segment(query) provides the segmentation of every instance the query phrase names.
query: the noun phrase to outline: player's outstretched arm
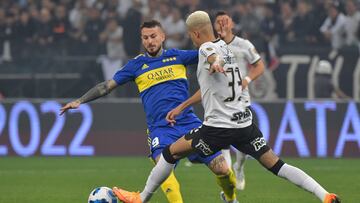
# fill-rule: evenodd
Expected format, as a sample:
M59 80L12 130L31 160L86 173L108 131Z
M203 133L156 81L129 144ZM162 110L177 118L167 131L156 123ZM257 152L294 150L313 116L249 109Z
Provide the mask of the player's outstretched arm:
M113 80L109 80L98 84L94 87L92 88L81 97L80 98L68 103L60 109L60 115L64 114L67 110L71 109L75 109L79 107L81 105L80 104L89 102L94 100L98 98L106 95L110 93L114 88L118 86L118 84Z
M256 62L257 63L252 64L250 69L249 70L248 74L242 82L242 88L245 89L252 80L255 80L264 73L264 69L265 69L263 61L261 59Z
M175 118L185 109L188 107L201 101L201 93L200 88L197 92L188 99L172 110L168 112L167 117L166 115L166 120L172 125L174 125L176 122Z
M210 74L217 72L224 73L225 73L224 69L223 67L225 63L223 59L217 54L214 54L210 55L207 59L208 63L210 64L210 68L209 70Z

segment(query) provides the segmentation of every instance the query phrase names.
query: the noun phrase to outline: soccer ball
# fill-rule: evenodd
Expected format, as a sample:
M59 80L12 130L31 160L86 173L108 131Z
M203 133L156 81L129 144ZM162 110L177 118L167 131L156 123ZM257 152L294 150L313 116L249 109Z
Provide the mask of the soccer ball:
M110 188L106 187L97 187L91 192L88 199L88 203L118 203L116 196L115 196Z

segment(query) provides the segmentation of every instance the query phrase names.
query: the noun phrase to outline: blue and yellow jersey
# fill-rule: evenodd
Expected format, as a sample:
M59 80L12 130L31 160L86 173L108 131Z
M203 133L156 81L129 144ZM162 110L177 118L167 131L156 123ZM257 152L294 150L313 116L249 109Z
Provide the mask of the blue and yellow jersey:
M146 54L142 54L129 61L125 66L114 75L113 79L120 85L130 81L134 81L138 87L146 115L147 123L149 128L169 125L165 119L168 112L189 98L188 88L188 83L186 73L186 66L192 64L197 64L198 60L198 50L182 50L172 49L168 50L164 50L161 56L157 57L151 57ZM192 112L191 107L182 114L177 117L177 124L183 124L194 121L192 119L199 119Z

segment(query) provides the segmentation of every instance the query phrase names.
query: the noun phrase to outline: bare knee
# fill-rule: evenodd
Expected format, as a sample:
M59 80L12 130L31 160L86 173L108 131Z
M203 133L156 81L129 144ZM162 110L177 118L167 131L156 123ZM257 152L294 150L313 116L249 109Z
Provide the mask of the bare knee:
M210 162L208 166L215 175L228 175L230 172L230 170L223 155L220 155L218 156Z
M266 168L269 169L274 166L279 159L279 158L271 149L267 151L267 152L260 156L261 157L257 160Z

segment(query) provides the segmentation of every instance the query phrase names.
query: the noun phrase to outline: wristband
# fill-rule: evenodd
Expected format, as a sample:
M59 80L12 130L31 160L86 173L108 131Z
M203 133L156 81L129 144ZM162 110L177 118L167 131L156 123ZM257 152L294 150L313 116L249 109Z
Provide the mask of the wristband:
M248 76L247 75L244 79L246 80L248 84L253 80Z

